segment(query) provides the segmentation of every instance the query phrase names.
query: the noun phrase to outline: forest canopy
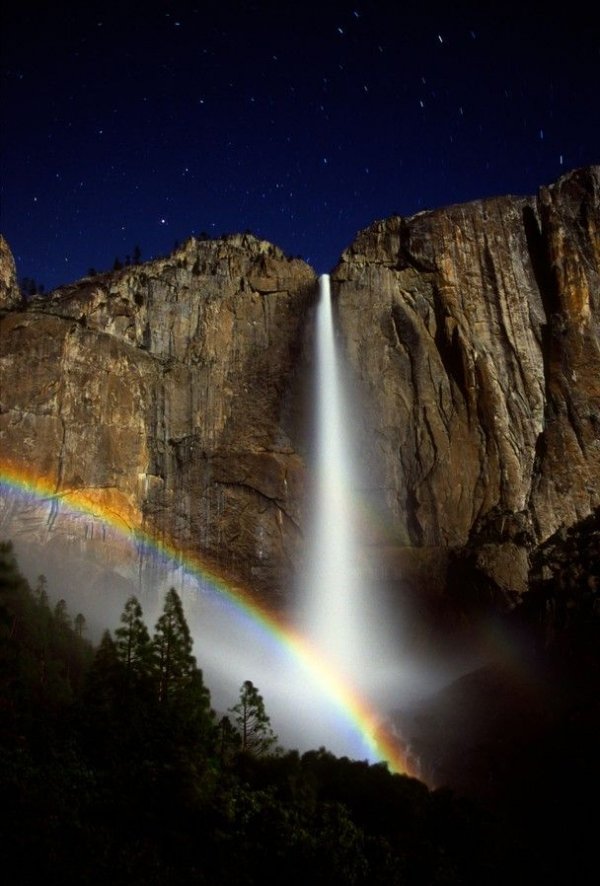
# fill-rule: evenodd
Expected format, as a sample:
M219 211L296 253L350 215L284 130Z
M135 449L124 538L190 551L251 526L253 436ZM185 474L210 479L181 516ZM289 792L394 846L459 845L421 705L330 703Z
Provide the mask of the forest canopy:
M107 630L95 647L85 637L85 614L72 615L61 598L52 606L44 577L32 588L21 573L10 542L0 543L0 779L2 812L7 823L2 844L1 869L18 871L20 883L135 884L261 884L267 882L420 886L428 884L506 883L511 876L540 873L540 857L530 846L530 836L448 789L431 790L415 778L391 773L386 765L336 757L323 747L303 753L278 747L259 688L249 679L242 684L238 701L220 716L211 707L211 696L195 657L181 601L173 587L166 592L162 612L150 633L138 598L128 598L114 635Z

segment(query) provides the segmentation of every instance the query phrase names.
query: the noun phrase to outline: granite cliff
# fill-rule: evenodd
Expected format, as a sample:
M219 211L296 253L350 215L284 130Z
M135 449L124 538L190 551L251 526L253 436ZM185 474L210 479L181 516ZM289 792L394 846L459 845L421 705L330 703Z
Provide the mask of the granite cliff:
M343 256L335 272L340 321L352 365L369 393L368 437L375 441L384 465L377 497L386 500L396 526L412 557L424 548L451 553L446 565L467 559L499 601L510 604L511 595L526 591L530 551L562 526L569 527L598 507L600 488L600 167L575 171L530 199L505 197L379 222L362 232Z
M2 458L43 478L59 499L75 491L133 528L139 527L186 550L197 552L218 571L255 587L257 592L276 594L288 583L291 558L299 539L299 480L303 465L286 431L286 402L302 345L307 304L314 294L314 274L303 262L289 259L278 249L247 234L210 241L191 240L166 259L85 280L19 307L10 283L5 288L8 311L2 318ZM52 534L76 538L83 533L93 548L90 523L60 512L50 528L43 512L3 530L48 543Z
M441 599L453 593L458 577L468 574L497 606L512 607L526 590L532 553L561 527L572 527L600 506L600 166L575 170L531 197L500 197L373 223L347 249L331 276L339 327L363 416L356 432L371 480L365 495L385 506L386 532L369 532L387 582ZM57 502L74 491L100 503L132 528L139 527L199 554L219 570L277 606L288 602L301 561L307 473L306 392L303 381L310 368L311 316L317 282L312 268L248 234L216 240L190 240L169 257L80 281L24 303L20 297L10 250L2 241L0 253L1 360L0 433L2 460L45 479ZM3 501L2 535L49 545L58 534L82 547L98 545L98 532L55 507L53 517Z

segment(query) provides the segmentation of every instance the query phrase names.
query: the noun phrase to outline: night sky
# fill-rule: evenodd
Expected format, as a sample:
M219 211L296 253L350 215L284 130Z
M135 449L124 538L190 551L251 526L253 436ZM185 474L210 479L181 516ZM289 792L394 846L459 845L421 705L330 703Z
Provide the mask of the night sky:
M166 254L192 234L218 235L248 230L307 260L319 274L331 270L358 231L380 218L502 194L530 195L575 167L600 162L600 18L592 3L568 2L556 13L535 14L527 4L392 2L258 2L35 3L22 1L6 4L2 17L1 229L15 256L19 278L32 277L47 290L96 270L110 269L117 255L123 261L138 245L143 260Z

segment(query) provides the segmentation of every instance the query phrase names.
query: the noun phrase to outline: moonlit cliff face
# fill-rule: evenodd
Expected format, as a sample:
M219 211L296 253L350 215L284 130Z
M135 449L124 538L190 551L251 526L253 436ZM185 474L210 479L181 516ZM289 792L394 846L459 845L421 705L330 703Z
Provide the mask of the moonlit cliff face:
M314 296L314 274L303 262L288 259L279 249L246 234L213 241L192 240L167 259L86 280L30 303L26 310L5 313L2 323L2 458L26 469L32 478L41 477L59 497L76 489L112 514L119 514L132 530L142 527L152 537L171 540L173 546L197 553L218 572L244 582L260 594L276 599L285 591L300 538L302 462L290 438L288 404L303 341L307 305ZM50 528L45 511L19 518L8 508L2 534L47 543L61 535L91 549L96 547L100 527L84 526L59 510ZM134 576L140 564L129 563L126 570ZM106 549L101 559L114 557Z
M392 218L364 230L344 254L331 279L338 294L339 320L350 361L363 389L370 416L363 432L366 452L375 452L383 467L374 483L372 498L386 502L401 542L408 547L399 569L410 573L423 549L430 548L429 581L436 553L470 547L477 567L500 592L525 591L530 549L562 526L569 526L590 513L600 501L600 167L571 173L532 199L504 197L421 214L410 219Z
M501 595L525 591L531 550L562 525L573 525L600 504L600 240L600 167L573 172L530 199L505 197L375 223L359 234L331 275L334 308L361 417L355 433L369 480L363 495L384 508L384 527L364 526L388 580L443 594L451 557L464 550ZM302 565L307 479L304 376L309 372L316 276L307 265L248 235L203 242L192 239L168 258L87 279L20 306L8 249L2 252L0 439L2 459L46 480L58 496L71 490L87 491L129 523L192 550L269 602L286 604ZM58 512L51 524L43 512L23 514L4 502L2 535L48 545L60 534L84 547L91 532ZM129 563L120 573L135 572L140 564Z

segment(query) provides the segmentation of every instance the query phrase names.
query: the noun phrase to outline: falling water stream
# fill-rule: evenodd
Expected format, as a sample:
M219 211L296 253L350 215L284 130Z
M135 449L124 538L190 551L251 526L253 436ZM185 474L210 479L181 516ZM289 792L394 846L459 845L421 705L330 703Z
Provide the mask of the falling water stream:
M313 493L312 527L307 560L305 600L306 604L306 629L319 649L355 680L364 678L365 668L364 656L363 585L360 551L360 542L353 517L354 490L357 484L356 469L353 463L351 442L356 434L349 421L350 411L344 389L340 360L337 351L329 274L319 277L320 294L315 327L315 486Z
M365 717L363 699L377 716L386 714L412 680L404 655L400 663L398 645L388 632L389 614L380 603L355 517L365 484L352 453L359 431L351 415L359 413L355 396L347 397L343 359L337 351L329 275L320 276L320 293L315 326L314 432L313 463L314 486L310 491L306 561L298 594L303 600L289 636L280 630L265 629L251 606L247 612L217 593L183 561L156 560L156 575L148 584L154 588L174 586L183 596L197 655L216 710L222 712L235 702L242 681L250 678L262 693L274 727L284 747L307 749L325 746L335 753L371 759L381 758L366 738L373 716ZM293 654L295 629L307 644L303 655ZM144 601L144 609L150 628L158 615ZM108 597L102 596L103 616L108 616ZM58 564L56 578L59 587L63 564Z

